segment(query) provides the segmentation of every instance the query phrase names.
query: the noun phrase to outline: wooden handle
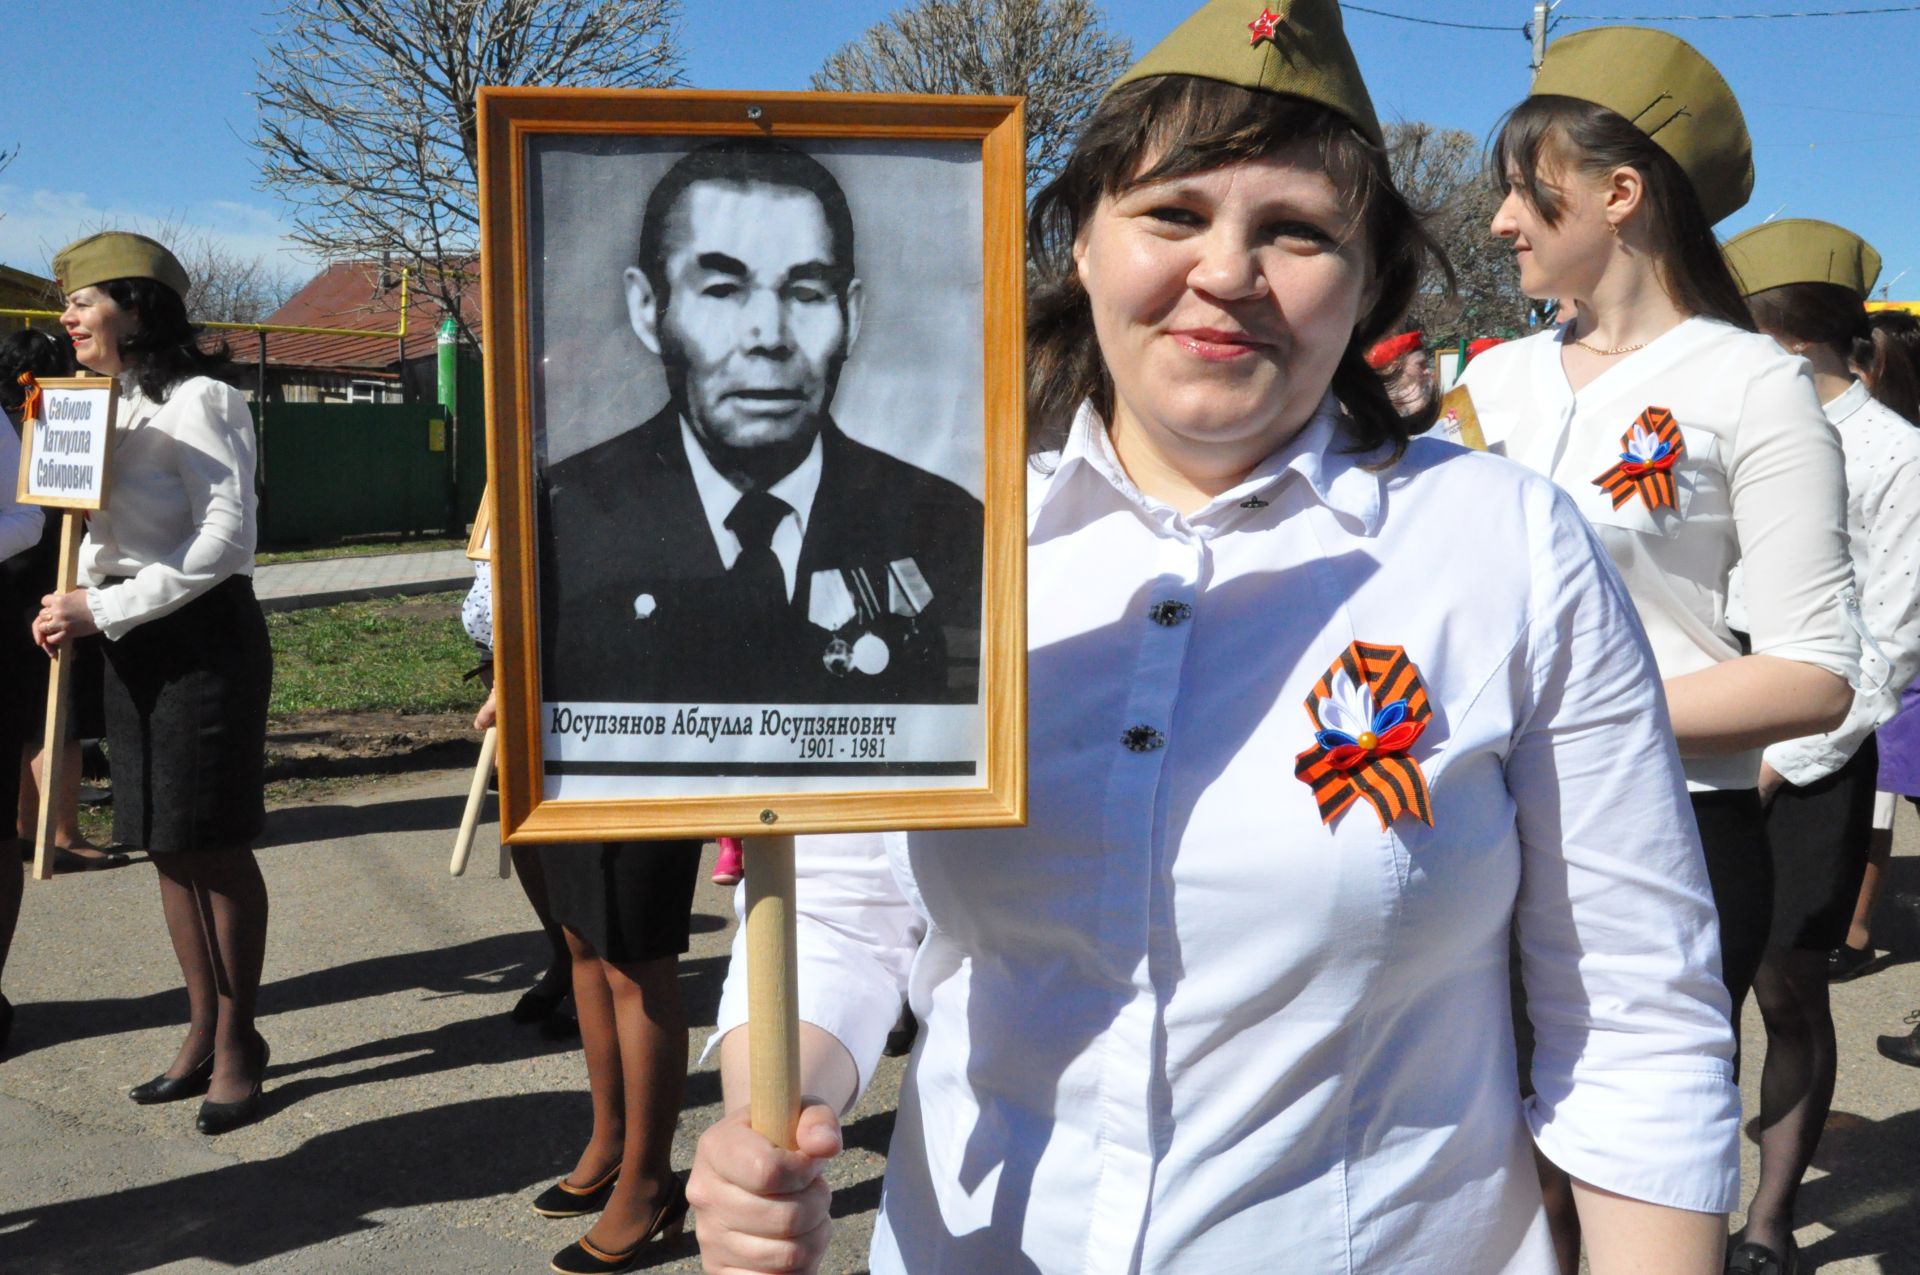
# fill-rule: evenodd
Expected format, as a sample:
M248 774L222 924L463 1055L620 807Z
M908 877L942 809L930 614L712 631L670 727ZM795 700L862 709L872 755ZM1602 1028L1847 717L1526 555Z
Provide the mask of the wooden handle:
M32 877L37 880L53 879L53 840L56 811L55 794L63 789L72 667L70 639L59 646L52 658L43 746ZM54 592L63 595L76 587L83 515L69 511L63 515L60 552Z
M750 1056L750 1118L753 1129L777 1146L793 1150L800 1107L797 999L794 840L790 835L745 840L745 880L747 901L748 1021Z
M471 783L466 805L449 866L450 875L457 877L463 874L466 868L485 799L487 784L494 767L498 743L498 726L489 726L484 734L481 751ZM503 860L506 852L503 844Z

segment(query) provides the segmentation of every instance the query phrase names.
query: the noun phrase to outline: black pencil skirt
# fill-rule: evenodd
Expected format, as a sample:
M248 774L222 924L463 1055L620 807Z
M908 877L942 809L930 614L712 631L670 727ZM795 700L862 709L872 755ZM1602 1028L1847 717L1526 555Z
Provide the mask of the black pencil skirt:
M701 852L699 841L668 841L542 845L539 851L553 918L589 946L599 958L617 963L632 963L683 954L690 945L690 917Z
M249 847L264 827L264 761L267 711L272 677L272 656L264 619L248 577L236 574L172 613L144 623L105 645L104 705L113 797L115 841L160 854Z
M1784 784L1766 811L1767 835L1774 867L1775 886L1769 947L1827 952L1845 942L1866 868L1879 764L1876 742L1871 736L1841 769L1805 787Z
M1768 848L1766 819L1756 789L1694 792L1691 797L1720 928L1723 980L1729 992L1736 1019L1767 947L1775 888L1773 859Z

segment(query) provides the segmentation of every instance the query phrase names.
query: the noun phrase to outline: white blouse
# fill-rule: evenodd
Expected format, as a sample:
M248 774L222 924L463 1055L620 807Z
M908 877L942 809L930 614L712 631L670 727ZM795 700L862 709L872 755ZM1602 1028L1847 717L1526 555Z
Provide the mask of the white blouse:
M1575 394L1561 364L1565 327L1492 348L1472 361L1464 375L1489 448L1554 479L1593 525L1632 595L1664 679L1697 672L1742 654L1727 622L1728 576L1743 558L1752 652L1808 663L1854 680L1860 644L1846 617L1853 582L1846 538L1846 480L1840 442L1821 411L1807 364L1767 338L1712 319L1695 316L1615 364ZM1650 408L1671 412L1685 451L1673 471L1675 503L1656 511L1637 495L1617 506L1597 481L1622 457L1623 439ZM1695 790L1754 788L1761 754L1757 751L1685 760L1688 782Z
M17 503L15 496L20 465L21 441L10 420L0 417L0 563L38 544L44 528L44 515L39 506Z
M1920 674L1920 429L1874 399L1864 384L1858 381L1824 407L1843 444L1848 495L1847 513L1851 555L1862 620L1880 650L1863 652L1860 684L1845 722L1832 733L1775 743L1764 751L1765 758L1787 781L1804 787L1842 768L1876 727L1898 712L1901 691Z
M115 429L106 510L90 515L79 570L95 623L109 639L119 639L139 624L174 611L233 574L253 574L257 529L254 434L244 395L232 387L207 377L190 377L174 387L164 405L143 396L130 377L123 376Z
M902 1090L871 1259L876 1275L999 1272L1553 1272L1531 1142L1577 1177L1624 1195L1706 1212L1736 1203L1738 1105L1712 903L1652 658L1616 574L1565 496L1515 465L1424 438L1382 473L1347 452L1331 399L1306 429L1238 486L1189 516L1141 494L1120 468L1097 417L1083 411L1063 452L1029 476L1029 826L1020 829L803 837L799 844L800 1014L847 1045L866 1082L905 995L923 1025ZM1403 814L1386 829L1364 800L1325 823L1295 757L1315 744L1308 694L1353 642L1405 646L1434 711L1410 753L1429 786L1433 826ZM1516 921L1537 1044L1531 1100L1518 1095L1508 978L1509 929ZM745 1020L745 961L737 944L714 1039Z

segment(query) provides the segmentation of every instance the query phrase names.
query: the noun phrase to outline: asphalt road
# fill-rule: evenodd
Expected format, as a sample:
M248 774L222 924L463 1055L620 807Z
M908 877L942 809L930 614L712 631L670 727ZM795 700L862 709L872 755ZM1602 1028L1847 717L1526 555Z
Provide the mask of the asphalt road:
M449 772L367 787L331 803L276 810L262 855L274 906L261 1028L273 1047L267 1120L217 1140L193 1131L194 1103L139 1108L124 1093L164 1065L176 1046L186 1007L161 923L151 870L143 866L29 885L5 989L19 1007L10 1053L0 1064L0 1272L11 1275L195 1274L243 1267L264 1272L536 1272L584 1227L533 1215L528 1198L570 1167L590 1124L579 1053L507 1022L506 1011L537 975L545 952L516 884L493 877L492 828L484 829L468 876L450 880L445 868L466 776ZM1807 1271L1920 1274L1920 1072L1880 1060L1871 1042L1920 1004L1920 964L1898 963L1835 991L1843 1059L1834 1119L1802 1208ZM889 1063L851 1119L848 1153L835 1165L837 1239L825 1270L862 1271L900 1068ZM698 1052L711 1028L733 927L730 900L702 878L693 950L681 968ZM717 1077L696 1064L674 1162L684 1170L697 1135L718 1113ZM1895 884L1920 893L1920 833L1904 808ZM1920 955L1920 923L1896 912L1880 936ZM660 1250L646 1271L697 1271L690 1243ZM1758 1057L1757 1017L1749 1012L1747 1051Z

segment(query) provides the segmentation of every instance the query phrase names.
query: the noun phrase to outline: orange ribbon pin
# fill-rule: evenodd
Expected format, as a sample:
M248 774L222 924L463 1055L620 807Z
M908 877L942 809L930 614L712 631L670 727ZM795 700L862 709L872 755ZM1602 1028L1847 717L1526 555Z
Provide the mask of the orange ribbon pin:
M23 401L21 422L23 427L35 419L42 391L32 372L21 372L17 378L17 383L23 387L25 392Z
M1315 745L1297 756L1295 776L1312 787L1323 823L1330 824L1356 800L1364 800L1375 810L1384 831L1396 817L1409 813L1432 827L1433 820L1424 773L1408 753L1432 719L1432 709L1417 669L1400 646L1385 646L1355 641L1316 684L1304 705L1315 730Z
M1615 510L1638 494L1650 512L1676 508L1676 489L1672 469L1685 455L1685 444L1671 412L1665 408L1648 407L1623 437L1620 460L1593 482L1610 494Z

